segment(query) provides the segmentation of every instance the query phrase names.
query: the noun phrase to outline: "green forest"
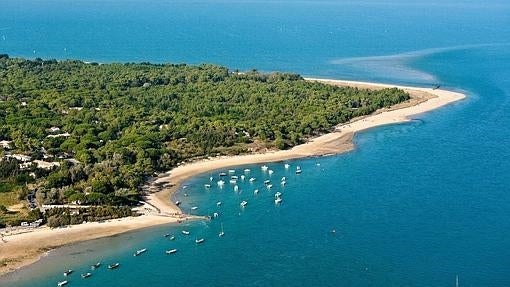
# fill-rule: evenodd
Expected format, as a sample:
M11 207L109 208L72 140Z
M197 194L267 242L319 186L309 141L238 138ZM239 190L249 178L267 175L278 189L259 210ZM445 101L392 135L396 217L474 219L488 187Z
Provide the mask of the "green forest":
M0 206L5 198L23 201L31 194L39 204L58 204L76 202L80 204L122 206L135 205L141 196L141 186L147 178L159 172L166 171L184 161L206 156L246 153L268 149L285 149L304 142L308 138L330 131L335 125L409 99L409 94L397 89L369 90L347 87L339 87L304 80L300 75L283 73L234 72L224 67L212 65L129 63L98 64L72 60L62 61L37 59L29 60L0 55L0 141L6 142L6 146L0 148ZM4 218L0 207L0 221Z

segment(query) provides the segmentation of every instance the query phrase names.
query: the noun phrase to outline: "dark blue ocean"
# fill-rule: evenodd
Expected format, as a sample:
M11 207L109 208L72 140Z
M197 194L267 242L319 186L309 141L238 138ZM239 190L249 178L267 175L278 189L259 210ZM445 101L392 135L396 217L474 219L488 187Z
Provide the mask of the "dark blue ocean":
M173 200L182 200L184 210L204 215L220 213L217 219L174 226L162 226L65 247L52 252L37 264L0 278L0 286L56 286L66 268L77 270L69 278L70 286L454 286L457 275L461 286L510 286L510 3L506 1L474 0L288 1L193 0L188 1L137 0L2 0L0 6L0 53L31 58L79 59L100 62L134 61L185 63L215 63L242 70L288 71L310 76L387 82L431 87L437 83L446 88L466 92L466 100L414 118L410 123L381 127L356 135L356 150L342 155L289 161L290 169L284 169L284 162L267 163L273 174L261 170L260 165L235 167L238 177L249 167L245 181L239 180L237 193L228 182L221 190L213 181L211 189L203 188L211 176L218 181L218 171L197 176L189 180ZM99 260L104 265L87 280L78 276ZM120 261L121 265L116 271L105 270L104 264ZM276 207L273 200L276 192L282 192L283 202ZM147 253L134 258L133 251L147 247ZM274 186L269 191L262 183L269 178ZM175 255L166 255L164 251L173 248L180 250ZM174 242L164 237L165 233L176 234ZM195 245L196 238L206 238L203 244ZM299 176L294 172L298 164L303 172ZM238 207L241 200L249 202L245 208ZM222 225L226 236L217 237ZM285 175L287 184L283 187L280 182ZM188 236L180 234L185 229L192 233ZM250 177L258 178L254 183L247 182Z

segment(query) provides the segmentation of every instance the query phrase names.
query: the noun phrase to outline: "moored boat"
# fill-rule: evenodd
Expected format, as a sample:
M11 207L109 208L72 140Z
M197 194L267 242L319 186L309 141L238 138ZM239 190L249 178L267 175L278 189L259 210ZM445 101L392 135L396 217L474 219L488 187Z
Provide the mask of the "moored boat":
M120 263L114 263L109 265L108 264L108 269L112 270L118 268L120 265Z
M253 182L257 179L253 177L249 179L249 182Z
M134 253L134 256L138 256L146 252L148 250L145 248L138 250Z
M244 169L244 172L247 173L251 171L250 169Z
M281 203L283 199L281 197L277 197L274 201L275 201L275 204L277 204Z
M290 166L290 164L286 164L284 165L285 169L288 169Z
M101 263L99 262L95 263L97 264L91 265L91 269L94 270L100 267L101 265Z
M201 239L196 239L195 242L196 244L200 244L204 242L206 240L203 238L199 238Z
M62 281L61 281L57 283L57 287L58 285L59 287L67 285L69 282L66 280Z
M229 169L228 172L232 174L234 174L236 172L235 169Z
M81 274L81 277L84 279L89 277L93 275L89 272L88 272L86 273Z
M182 234L187 235L191 234L190 233L189 231L183 230L182 229Z
M67 276L71 274L72 272L73 274L73 270L71 269L68 270L63 273L64 276Z
M242 201L240 204L241 207L245 207L246 206L248 202L246 201Z
M179 250L175 249L170 249L172 250L166 250L165 253L168 254L173 254L177 252Z

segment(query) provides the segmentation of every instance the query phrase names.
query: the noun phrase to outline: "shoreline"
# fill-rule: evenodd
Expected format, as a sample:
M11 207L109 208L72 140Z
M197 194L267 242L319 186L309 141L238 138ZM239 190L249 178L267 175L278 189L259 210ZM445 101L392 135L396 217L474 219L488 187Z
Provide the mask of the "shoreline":
M224 156L196 161L179 166L153 180L149 185L157 191L146 196L146 202L157 210L157 214L144 215L119 219L115 219L102 223L93 222L76 225L65 228L52 229L45 227L26 233L4 236L0 244L0 276L12 272L37 261L48 251L62 246L79 242L118 234L147 227L171 223L178 223L184 220L200 218L185 215L170 199L172 195L184 181L193 176L210 171L228 167L252 164L273 162L301 158L339 154L354 149L352 140L355 133L375 127L409 121L411 116L434 110L465 98L465 94L445 90L363 82L312 78L304 78L308 81L316 81L328 84L343 86L350 86L369 89L396 88L402 89L411 95L411 99L391 107L378 110L372 114L354 119L347 123L338 125L329 133L311 139L307 142L287 150L283 150L234 156ZM166 184L170 187L159 187Z
M348 122L337 125L331 132L311 139L307 142L293 147L287 150L271 151L233 156L222 156L199 160L179 166L161 175L152 184L161 184L166 183L170 186L148 195L149 202L163 204L160 208L167 208L171 210L182 212L170 199L184 181L193 176L214 170L230 167L252 164L274 162L300 158L315 157L340 154L354 149L353 138L356 133L376 127L410 121L409 117L431 111L466 98L463 93L439 89L425 88L377 83L356 81L339 80L316 78L305 78L305 80L340 86L348 86L368 89L399 88L409 93L412 99L388 108L380 109L369 115L355 118Z

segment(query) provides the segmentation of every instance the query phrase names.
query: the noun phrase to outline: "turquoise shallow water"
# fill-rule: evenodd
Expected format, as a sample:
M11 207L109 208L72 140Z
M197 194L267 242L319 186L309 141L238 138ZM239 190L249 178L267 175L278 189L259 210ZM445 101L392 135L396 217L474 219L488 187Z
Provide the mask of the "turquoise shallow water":
M455 275L459 276L460 286L510 286L510 192L510 55L507 42L510 37L510 5L501 1L448 1L409 3L405 1L358 2L336 1L140 1L23 1L7 0L0 10L0 53L30 57L78 58L97 61L214 62L234 68L293 71L307 75L416 84L426 86L439 82L445 87L465 91L469 96L466 100L418 117L410 123L376 128L355 136L356 150L343 155L290 161L291 169L286 171L282 163L266 164L274 171L272 192L263 187L264 174L258 165L235 167L239 176L246 167L257 180L253 185L239 182L240 192L235 193L229 183L221 190L214 184L209 191L203 187L211 175L216 179L219 171L195 176L176 196L186 210L198 205L197 214L220 213L217 220L188 223L184 226L163 226L62 248L30 267L1 278L0 286L54 286L66 268L76 269L68 286L182 286L455 286ZM98 270L86 281L77 275L99 259L105 264L118 261L122 266L116 271ZM283 192L283 204L274 206L273 193ZM134 250L147 247L149 252L138 257L132 257ZM180 249L174 256L164 255L164 249ZM283 190L279 182L282 176L287 176L287 184ZM177 234L174 242L162 236L167 233ZM217 236L222 223L226 234L222 239ZM207 240L198 247L193 240L203 237ZM249 201L245 210L238 207L241 200ZM297 176L293 171L298 164L304 172ZM192 233L187 237L179 234L184 228Z

